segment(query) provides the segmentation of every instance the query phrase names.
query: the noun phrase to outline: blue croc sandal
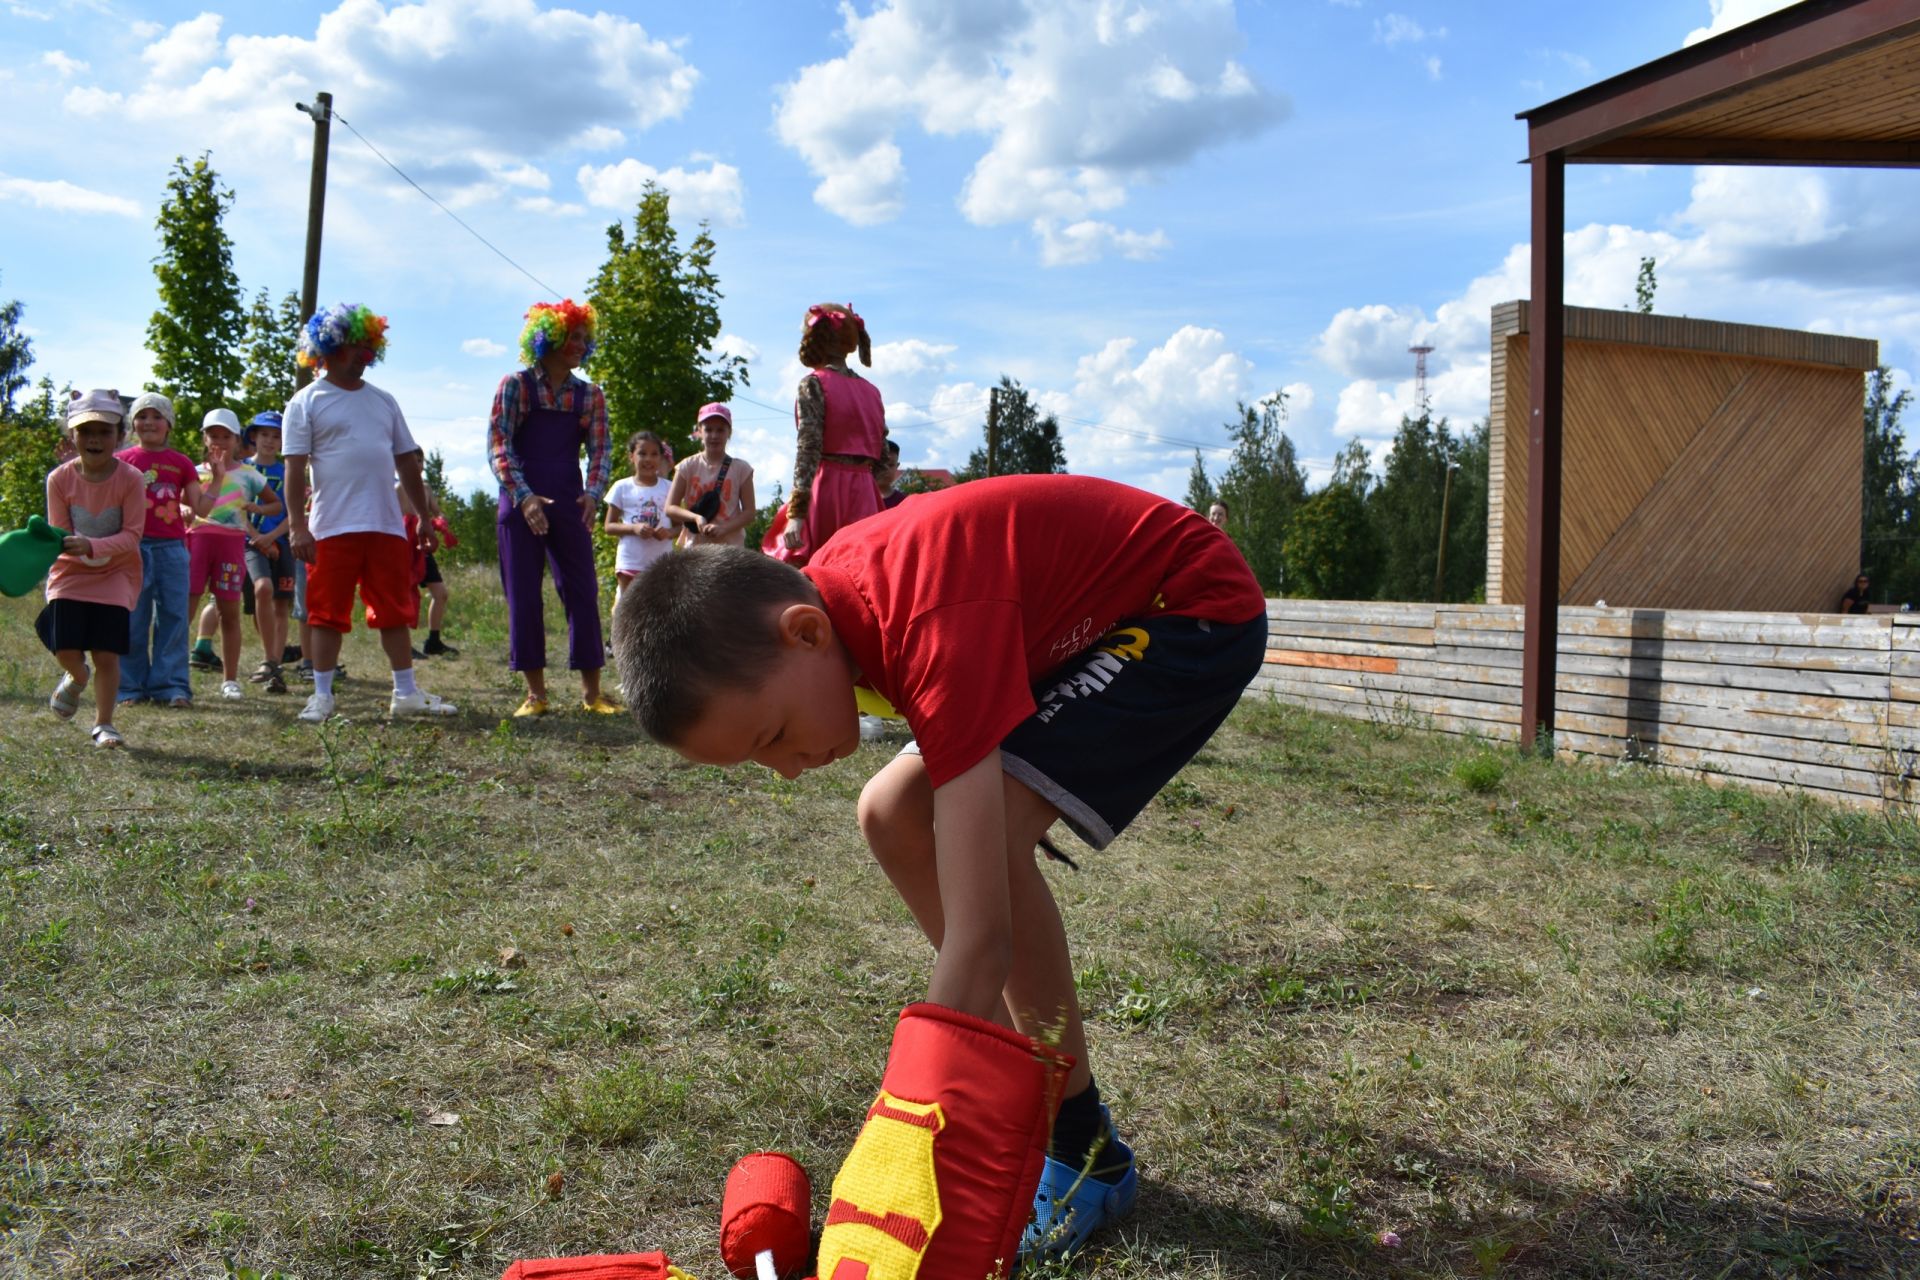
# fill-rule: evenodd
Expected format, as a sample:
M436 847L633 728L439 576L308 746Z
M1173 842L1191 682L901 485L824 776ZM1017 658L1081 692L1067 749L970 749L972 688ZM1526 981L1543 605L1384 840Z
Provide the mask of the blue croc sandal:
M1101 1107L1114 1152L1125 1157L1128 1166L1122 1179L1112 1184L1084 1176L1081 1168L1046 1157L1035 1196L1034 1218L1023 1234L1020 1250L1023 1259L1068 1257L1079 1252L1093 1233L1131 1213L1138 1195L1138 1172L1130 1148L1114 1133L1105 1106Z

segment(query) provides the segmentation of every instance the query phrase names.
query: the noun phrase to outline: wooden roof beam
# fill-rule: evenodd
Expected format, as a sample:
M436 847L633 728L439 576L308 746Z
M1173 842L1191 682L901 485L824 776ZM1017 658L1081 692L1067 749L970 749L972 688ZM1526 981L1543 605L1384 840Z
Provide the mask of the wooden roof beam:
M1809 0L1518 115L1528 122L1529 157L1560 151L1568 162L1583 160L1590 149L1654 123L1702 107L1763 84L1818 68L1838 58L1920 31L1920 0Z
M1696 138L1668 135L1649 137L1629 135L1567 155L1567 163L1753 165L1832 167L1920 167L1920 141L1897 141L1742 139L1711 136Z

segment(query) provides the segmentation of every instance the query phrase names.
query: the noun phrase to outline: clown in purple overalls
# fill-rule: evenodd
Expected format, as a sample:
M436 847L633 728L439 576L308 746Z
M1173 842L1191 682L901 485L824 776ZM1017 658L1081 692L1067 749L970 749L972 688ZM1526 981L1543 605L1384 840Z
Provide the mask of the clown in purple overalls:
M600 677L605 658L591 527L596 509L610 479L611 455L605 399L600 388L573 373L593 349L595 317L592 307L568 301L536 304L527 314L520 345L526 368L504 377L495 396L489 426L489 458L500 489L498 508L498 553L509 614L509 667L525 677L529 694L515 716L538 716L548 712L543 572L549 566L569 624L568 665L581 673L583 709L609 715L620 709L601 693ZM584 485L579 464L583 445L589 459Z

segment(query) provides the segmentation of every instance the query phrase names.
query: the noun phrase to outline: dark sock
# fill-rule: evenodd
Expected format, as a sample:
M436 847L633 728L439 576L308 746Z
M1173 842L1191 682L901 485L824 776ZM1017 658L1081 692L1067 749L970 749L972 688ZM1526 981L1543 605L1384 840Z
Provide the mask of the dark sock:
M441 643L441 637L439 629L434 629L429 631L428 644L437 645Z
M1048 1156L1075 1169L1087 1169L1089 1152L1093 1157L1088 1176L1101 1182L1118 1182L1130 1166L1130 1159L1115 1140L1102 1112L1098 1085L1091 1082L1085 1090L1062 1101L1049 1142Z

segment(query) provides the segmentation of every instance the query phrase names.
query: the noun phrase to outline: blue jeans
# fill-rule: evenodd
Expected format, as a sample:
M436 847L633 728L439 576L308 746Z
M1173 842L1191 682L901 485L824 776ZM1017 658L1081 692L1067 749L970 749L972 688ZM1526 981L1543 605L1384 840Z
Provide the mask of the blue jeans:
M142 590L131 616L131 646L122 661L118 700L125 702L142 696L161 701L191 696L188 662L188 618L189 554L184 538L159 538L140 542L143 576Z

